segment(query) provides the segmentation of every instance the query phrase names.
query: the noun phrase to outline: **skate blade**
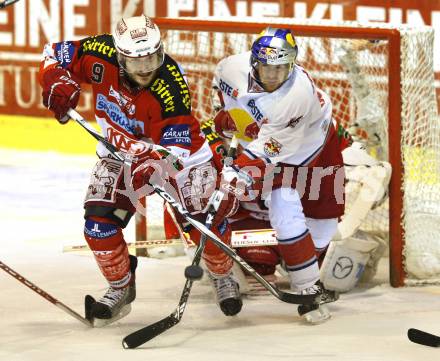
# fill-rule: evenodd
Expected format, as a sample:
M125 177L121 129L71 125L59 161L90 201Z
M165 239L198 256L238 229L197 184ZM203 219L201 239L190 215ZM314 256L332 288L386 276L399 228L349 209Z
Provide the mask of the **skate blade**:
M331 314L327 307L322 305L317 309L311 311L301 316L306 320L306 322L309 324L313 325L320 324L326 321L331 318Z
M115 322L129 314L131 311L131 304L126 304L128 305L123 306L120 311L117 315L110 319L102 319L94 318L93 321L93 327L100 328L104 327L110 324Z

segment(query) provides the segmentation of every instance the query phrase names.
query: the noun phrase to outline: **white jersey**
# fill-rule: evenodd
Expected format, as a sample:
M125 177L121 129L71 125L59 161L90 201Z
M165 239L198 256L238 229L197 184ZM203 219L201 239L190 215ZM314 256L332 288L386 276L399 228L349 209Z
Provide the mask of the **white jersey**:
M230 114L237 128L236 136L248 155L252 158L260 158L269 163L277 163L281 162L294 165L308 165L319 153L326 141L331 123L332 106L329 97L321 90L316 87L310 77L302 67L295 65L289 77L281 87L270 93L264 91L254 79L250 76L251 68L249 64L250 52L231 56L221 61L216 68L214 82L222 92L225 108Z

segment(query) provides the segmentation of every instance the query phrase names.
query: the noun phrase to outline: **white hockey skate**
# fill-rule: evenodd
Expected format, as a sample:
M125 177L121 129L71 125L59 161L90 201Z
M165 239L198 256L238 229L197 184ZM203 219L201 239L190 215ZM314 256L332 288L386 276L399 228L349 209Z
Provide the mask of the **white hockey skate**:
M236 281L231 273L227 275L217 275L210 273L210 277L213 282L216 292L217 302L220 308L225 315L229 316L233 316L237 314L241 311L242 306L242 302L241 295L239 289L238 282Z
M328 309L324 304L336 301L339 297L339 295L336 291L327 290L319 280L312 286L307 288L300 293L304 295L309 294L321 294L321 302L318 304L307 304L298 306L298 314L304 318L307 323L313 324L317 324L322 323L329 319L330 319L331 315Z

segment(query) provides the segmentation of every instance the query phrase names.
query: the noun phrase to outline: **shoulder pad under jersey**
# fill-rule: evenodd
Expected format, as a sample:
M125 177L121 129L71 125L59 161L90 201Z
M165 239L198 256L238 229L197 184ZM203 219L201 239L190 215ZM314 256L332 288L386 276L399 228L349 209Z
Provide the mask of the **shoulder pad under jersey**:
M90 37L80 40L80 48L78 52L78 58L85 55L91 55L106 61L114 65L117 65L116 49L115 49L112 36L109 34L103 34Z
M182 115L187 115L191 114L191 101L189 88L186 82L182 71L177 62L167 55L166 54L164 63L159 70L157 77L154 82L150 85L149 89L152 94L158 101L161 105L163 118L167 118Z

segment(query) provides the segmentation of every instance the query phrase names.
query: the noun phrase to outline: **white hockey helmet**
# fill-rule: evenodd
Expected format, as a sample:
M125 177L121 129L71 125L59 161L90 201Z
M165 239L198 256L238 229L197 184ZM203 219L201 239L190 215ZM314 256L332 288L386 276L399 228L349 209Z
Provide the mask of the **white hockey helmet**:
M117 55L118 61L122 67L132 79L140 83L136 77L143 74L145 75L154 71L162 65L165 57L159 29L147 15L142 15L119 20L112 34Z

